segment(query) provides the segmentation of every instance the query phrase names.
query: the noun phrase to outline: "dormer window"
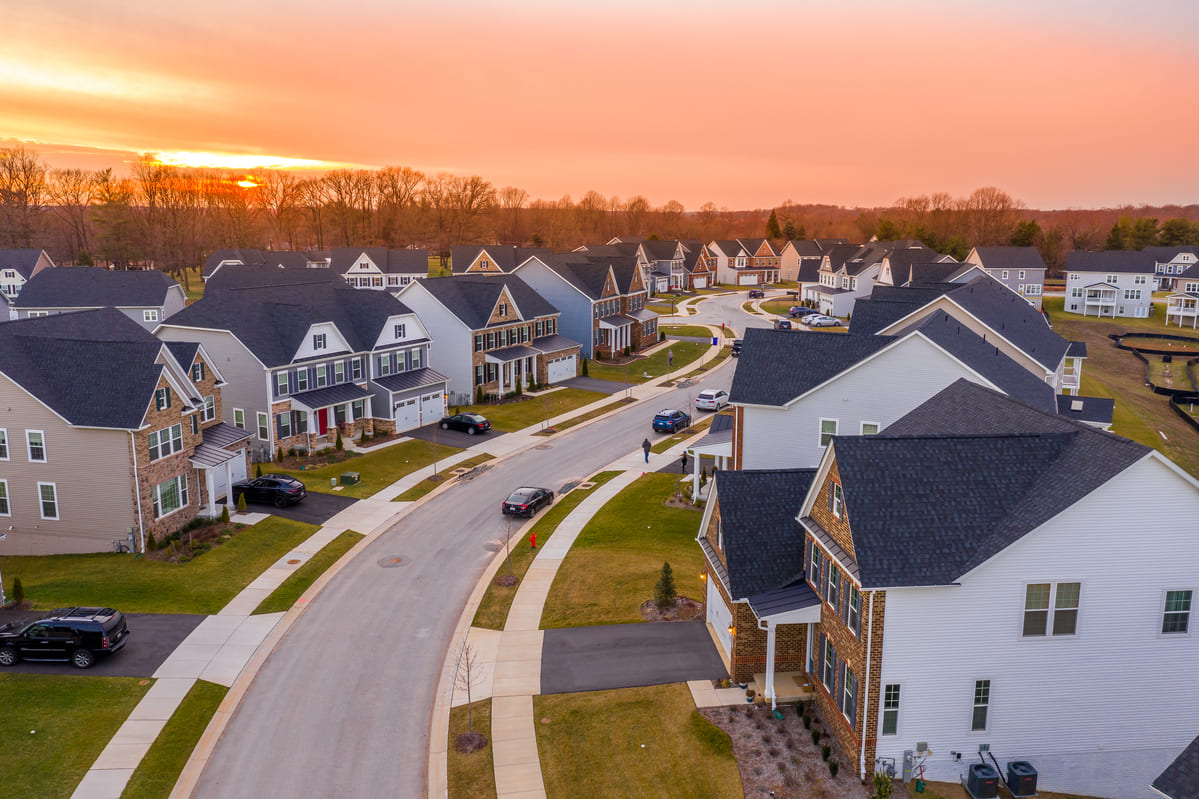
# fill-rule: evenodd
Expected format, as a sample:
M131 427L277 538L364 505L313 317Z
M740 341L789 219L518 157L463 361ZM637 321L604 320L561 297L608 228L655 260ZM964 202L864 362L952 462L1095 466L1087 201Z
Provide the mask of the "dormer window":
M406 336L406 325L402 323L394 324L394 338L398 340L403 340Z
M832 483L830 493L830 509L833 515L840 520L843 516L844 512L843 487L837 483Z
M192 378L194 382L199 383L205 379L205 364L202 362L195 362L192 367Z
M155 322L159 321L158 310L154 309L143 311L143 322Z
M480 259L479 264L481 269L484 270L488 269L490 265L488 259L484 257Z

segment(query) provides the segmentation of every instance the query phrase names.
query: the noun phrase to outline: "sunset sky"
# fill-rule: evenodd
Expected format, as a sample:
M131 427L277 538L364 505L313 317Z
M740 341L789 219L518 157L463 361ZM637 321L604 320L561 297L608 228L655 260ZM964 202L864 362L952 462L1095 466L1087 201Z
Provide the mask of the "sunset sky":
M728 209L768 207L785 201L881 206L903 196L942 191L961 196L982 185L997 185L1032 208L1054 208L1199 202L1199 2L1192 0L877 1L549 0L406 2L402 0L173 0L165 3L128 0L0 0L0 147L24 143L51 165L127 168L138 152L197 152L244 157L228 165L239 170L261 160L292 167L405 165L430 173L478 174L498 186L517 185L536 198L580 197L591 188L609 196L645 195L656 206L674 198L692 210L709 201Z

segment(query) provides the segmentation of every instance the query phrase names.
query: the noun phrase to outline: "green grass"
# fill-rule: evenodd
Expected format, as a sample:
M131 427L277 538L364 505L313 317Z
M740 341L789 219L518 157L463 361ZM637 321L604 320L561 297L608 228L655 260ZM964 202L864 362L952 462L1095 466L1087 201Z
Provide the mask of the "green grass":
M493 429L505 432L514 432L605 398L603 393L573 388L563 388L534 397L526 396L519 401L500 404L481 404L459 409L459 412L469 412L481 414L491 422ZM588 363L593 368L595 361Z
M741 309L747 313L758 315L758 311L754 309L754 304L751 300L751 302L742 303Z
M709 428L712 423L713 414L694 424L688 428L658 441L651 446L651 451L655 453L662 453L679 443Z
M355 456L324 467L301 470L289 470L273 466L269 471L293 475L304 482L308 490L320 493L331 493L360 498L370 496L408 474L431 464L435 458L440 459L460 451L460 448L419 440L412 440L389 446L368 454ZM344 487L341 491L331 491L330 480L346 472L359 472L361 479L357 484Z
M704 374L717 366L726 359L731 356L732 350L731 346L723 346L716 356L704 364L684 375L681 379L689 379Z
M177 278L181 286L184 286L186 298L189 303L202 298L204 292L203 268L191 268L186 270L186 285L182 274Z
M625 799L657 799L661 797L739 797L745 794L728 736L698 714L685 684L567 694L534 696L537 744L548 799L566 799L570 797L621 797Z
M712 338L712 333L706 326L688 325L665 325L659 328L669 336L697 337L706 338Z
M584 490L576 489L557 499L533 526L532 532L542 546L550 538L562 520L597 488L615 477L620 472L607 470L587 479L597 484L594 488ZM493 582L486 591L472 622L473 626L496 630L503 630L512 601L519 586L500 586ZM519 578L523 578L536 553L530 546L520 546L520 542L512 542L509 564L502 565L496 576L510 573Z
M546 436L564 431L584 422L608 413L635 400L622 398L555 424L551 430L543 430L533 435Z
M410 502L421 498L436 488L452 479L446 470L442 470L439 474L426 478L391 501L397 502ZM489 454L484 453L452 465L451 469L465 468L469 469L494 458Z
M122 799L167 799L193 750L228 691L226 687L199 679L191 688L156 739L132 776L122 795Z
M702 569L702 553L694 540L703 514L698 510L665 507L664 501L677 491L679 475L652 473L644 475L607 503L582 530L559 569L547 597L540 626L546 628L642 622L641 603L652 598L663 562L671 563L678 594L702 600L704 594L699 574Z
M95 553L71 555L6 557L0 560L0 570L7 581L21 577L27 598L37 609L95 605L115 607L125 612L215 614L269 566L316 531L317 526L274 517L269 517L187 563L176 564L112 553Z
M429 269L428 267L428 277L435 277L448 276L452 275L452 261L447 258L447 267L443 269L440 264L440 256L433 255L428 258Z
M448 736L447 774L449 799L493 799L497 796L492 742L479 751L463 754L455 750L455 741L458 735L472 729L491 738L491 699L473 702L469 707L465 705L451 709Z
M789 298L784 300L771 300L760 303L760 309L769 313L786 316L790 308L800 303Z
M681 368L699 359L711 345L706 343L676 341L668 347L661 348L648 357L637 359L625 365L615 365L600 361L591 360L588 364L590 377L618 382L643 383L650 379ZM674 353L673 366L667 367L667 355L672 349ZM644 377L647 372L649 377Z
M254 610L254 614L282 612L289 610L304 592L331 566L364 537L361 533L347 530L328 543L291 574Z
M661 315L671 316L677 311L677 303L673 306L669 304L650 303L646 303L645 308Z
M0 679L0 735L0 767L4 775L3 795L9 797L35 797L49 799L70 797L78 784L117 730L150 687L150 681L136 678L121 678L28 674L1 674Z

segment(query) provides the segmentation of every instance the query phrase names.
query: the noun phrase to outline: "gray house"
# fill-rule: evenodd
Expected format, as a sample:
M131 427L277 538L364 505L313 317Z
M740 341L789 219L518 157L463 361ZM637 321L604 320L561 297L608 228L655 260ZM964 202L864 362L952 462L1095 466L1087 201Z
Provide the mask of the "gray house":
M395 292L415 280L425 279L428 275L429 266L428 253L426 249L398 249L382 247L355 248L347 247L336 247L331 251L329 269L343 278L350 286Z
M10 304L21 292L26 282L35 274L45 269L56 266L43 249L0 249L0 293Z
M1035 307L1040 308L1043 289L1046 266L1037 247L996 246L998 247L974 247L965 260L982 267L994 278L1023 297Z
M135 271L112 271L98 267L58 267L39 270L25 285L20 295L12 304L20 319L108 307L114 307L149 330L186 306L186 294L177 281L164 273L155 270Z

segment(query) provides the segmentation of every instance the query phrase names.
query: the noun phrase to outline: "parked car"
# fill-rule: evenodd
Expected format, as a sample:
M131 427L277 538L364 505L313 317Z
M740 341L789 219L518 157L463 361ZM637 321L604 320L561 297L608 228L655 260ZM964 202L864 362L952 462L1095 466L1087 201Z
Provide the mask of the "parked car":
M675 409L665 409L656 414L652 423L653 430L660 432L664 432L673 433L690 426L691 422L691 416L687 413L681 410Z
M237 502L244 495L247 502L271 503L280 508L300 502L306 497L306 488L304 483L293 477L281 474L269 473L253 479L236 482L233 486L233 502Z
M787 311L792 318L801 318L812 315L816 315L819 313L812 309L796 305L798 306L793 306Z
M533 487L519 487L502 504L502 513L508 515L520 515L532 517L540 507L552 505L554 498L554 491L545 488Z
M733 339L731 347L731 357L739 357L743 346L743 339Z
M697 410L707 410L718 411L728 404L728 393L721 389L704 389L696 398L695 403Z
M760 289L750 289L747 296L751 299L758 298L765 298L764 290Z
M111 608L76 607L53 611L49 616L34 621L10 623L0 626L0 666L9 667L22 660L37 661L68 661L78 668L85 669L91 667L98 656L105 656L119 650L126 644L129 633L124 614Z
M841 326L842 323L840 319L819 314L807 316L801 320L804 324L810 327L826 327Z
M491 428L491 423L483 416L473 413L460 413L442 419L439 427L443 430L451 429L465 432L470 435L488 432Z
M793 329L791 321L782 319L776 319L774 322L774 329L779 330L789 330Z

